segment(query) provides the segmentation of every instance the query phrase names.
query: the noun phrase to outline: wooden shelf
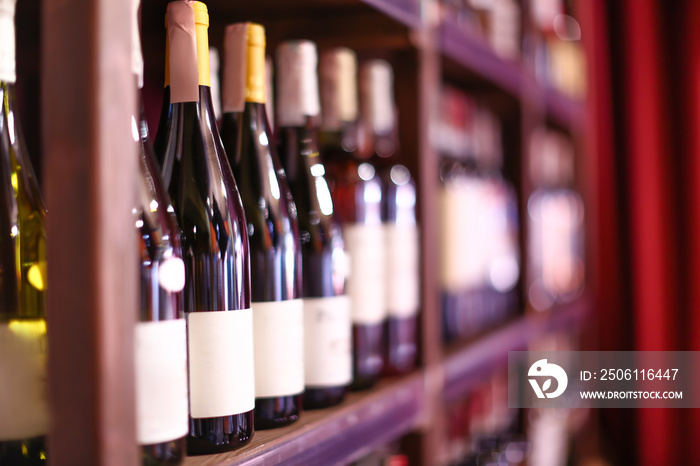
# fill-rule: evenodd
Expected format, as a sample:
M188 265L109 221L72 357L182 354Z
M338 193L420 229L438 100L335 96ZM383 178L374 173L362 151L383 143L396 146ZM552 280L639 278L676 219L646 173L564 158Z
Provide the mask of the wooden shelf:
M484 39L461 28L452 21L446 20L441 23L438 33L439 47L442 54L467 73L473 74L482 81L497 85L504 91L516 97L520 95L525 79L525 75L519 63L503 59L495 53L488 43Z
M323 410L305 411L297 423L280 429L256 432L250 444L240 450L221 454L186 458L185 466L281 465L335 464L348 462L363 456L381 445L413 430L423 412L425 396L422 372L418 372L405 377L383 380L374 389L364 392L350 393L341 405Z
M551 332L562 330L571 330L581 327L588 313L589 305L587 299L582 298L572 304L563 305L542 314L522 317L505 325L474 341L463 344L448 351L443 363L444 373L443 399L447 402L461 398L478 382L485 379L494 369L507 362L508 352L527 349L528 344Z
M482 37L461 28L451 20L444 20L440 26L438 33L439 48L443 58L443 69L447 76L462 80L479 87L496 88L514 98L525 102L535 110L546 114L556 122L568 128L576 128L581 126L583 121L583 103L567 96L556 90L545 87L537 83L532 75L519 61L511 60L500 57Z

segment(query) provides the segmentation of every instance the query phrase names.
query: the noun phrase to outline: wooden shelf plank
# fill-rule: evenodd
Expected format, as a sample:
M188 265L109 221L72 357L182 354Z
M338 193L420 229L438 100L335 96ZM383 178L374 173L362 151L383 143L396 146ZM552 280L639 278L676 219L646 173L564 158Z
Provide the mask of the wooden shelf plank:
M514 61L505 60L496 54L484 39L461 28L452 21L446 20L441 24L438 32L440 49L443 55L450 59L466 70L475 74L485 81L493 83L514 96L519 96L523 87L525 75L521 65Z
M347 399L339 406L323 410L305 411L298 423L279 429L256 432L250 444L241 450L220 454L187 458L184 466L230 466L237 465L256 466L265 465L318 464L331 465L351 461L364 455L383 444L411 431L417 424L422 413L425 396L422 372L417 372L408 376L381 381L378 386L368 391L348 394Z
M538 84L530 72L520 62L501 58L482 37L461 28L452 21L444 20L438 31L439 46L442 55L452 62L444 67L448 74L467 75L473 77L487 86L496 86L513 97L524 101L536 110L545 113L557 123L572 129L578 128L583 124L584 108L583 103L569 97L554 89ZM459 71L453 72L458 67Z
M498 365L507 363L508 351L524 350L529 343L553 331L577 328L582 324L588 312L589 305L587 299L581 298L573 303L560 306L546 313L523 317L512 322L472 342L467 343L449 351L444 360L444 374L443 399L447 402L456 400L464 396L474 384L485 379Z

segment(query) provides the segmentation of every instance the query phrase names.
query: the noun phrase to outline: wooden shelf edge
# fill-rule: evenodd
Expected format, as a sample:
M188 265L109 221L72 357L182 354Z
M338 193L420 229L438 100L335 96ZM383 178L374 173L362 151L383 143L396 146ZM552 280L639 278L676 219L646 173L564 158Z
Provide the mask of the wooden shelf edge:
M414 30L420 30L423 24L422 21L420 4L418 0L362 0L363 3L369 5L400 23Z
M572 329L581 326L589 313L589 300L585 296L569 304L559 306L544 314L524 316L462 347L447 353L444 362L444 374L443 399L447 402L458 400L476 384L490 374L494 369L507 362L509 351L524 350L529 343L546 334L558 330Z
M365 392L349 393L346 400L339 406L323 410L305 411L297 423L280 429L256 432L250 444L240 450L214 455L187 457L184 466L225 466L244 465L249 466L307 464L337 464L355 460L385 443L413 430L422 414L425 397L423 373L418 371L405 377L383 380L374 388Z

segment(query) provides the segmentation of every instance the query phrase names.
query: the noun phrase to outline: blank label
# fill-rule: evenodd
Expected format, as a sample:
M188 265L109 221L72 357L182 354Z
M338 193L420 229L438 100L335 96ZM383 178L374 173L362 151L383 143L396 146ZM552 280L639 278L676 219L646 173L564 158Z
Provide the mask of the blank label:
M187 365L186 325L184 318L157 322L141 322L137 324L135 340L135 351L137 419L137 438L140 445L147 445L171 441L185 436L188 432Z
M233 415L250 411L254 408L255 388L253 353L253 318L251 309L210 312L192 312L187 314L190 396L190 414L192 418L207 418Z
M45 434L48 428L48 409L46 397L46 327L45 320L12 321L8 324L0 324L0 441L25 439Z
M304 298L305 366L305 383L307 387L335 387L347 385L352 381L351 333L350 302L348 296L338 296L323 298Z
M255 375L256 397L275 397L295 395L304 392L304 348L303 303L301 299L272 302L256 302L252 303L253 311L254 337L255 347Z

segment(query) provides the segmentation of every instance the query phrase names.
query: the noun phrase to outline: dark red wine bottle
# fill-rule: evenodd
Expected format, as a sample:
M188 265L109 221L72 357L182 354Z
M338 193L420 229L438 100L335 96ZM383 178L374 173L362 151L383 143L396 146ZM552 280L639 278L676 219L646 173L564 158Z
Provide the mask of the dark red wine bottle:
M382 189L379 175L370 161L360 159L357 150L355 127L357 115L357 68L355 54L346 48L333 50L323 55L320 69L324 116L324 124L321 136L321 151L328 173L337 217L342 228L349 265L347 290L351 301L351 311L353 326L353 389L370 388L378 379L383 369L385 305L384 299L384 234L381 215Z
M186 276L184 303L187 321L190 419L187 454L206 454L231 450L243 446L253 436L254 378L252 314L250 300L250 272L248 240L242 203L219 134L213 112L209 85L208 48L208 15L206 6L202 2L176 1L168 4L167 20L166 83L164 103L155 146L161 168L161 173L182 232L181 239Z
M251 261L251 277L254 336L256 406L255 411L255 429L266 429L284 426L296 421L300 415L304 385L304 328L303 303L301 299L301 255L297 223L297 210L272 141L265 108L265 31L261 25L250 23L228 25L225 32L222 138L241 196L246 215Z
M360 151L378 170L382 183L382 218L384 226L385 259L385 305L387 317L384 330L385 350L384 372L388 374L399 374L408 372L415 367L417 352L417 330L420 301L419 238L416 220L416 186L410 172L405 166L398 163L399 158L396 118L393 88L393 72L390 64L383 60L372 60L363 64L360 71L361 106L363 127L363 146Z
M304 327L305 349L305 378L304 409L315 409L336 405L342 401L352 376L350 307L348 298L344 293L344 253L341 232L334 219L334 208L327 182L324 176L325 170L319 156L317 138L319 105L316 69L317 59L315 44L307 41L282 43L277 52L278 91L277 96L278 111L276 117L280 147L279 152L297 207L303 266Z

